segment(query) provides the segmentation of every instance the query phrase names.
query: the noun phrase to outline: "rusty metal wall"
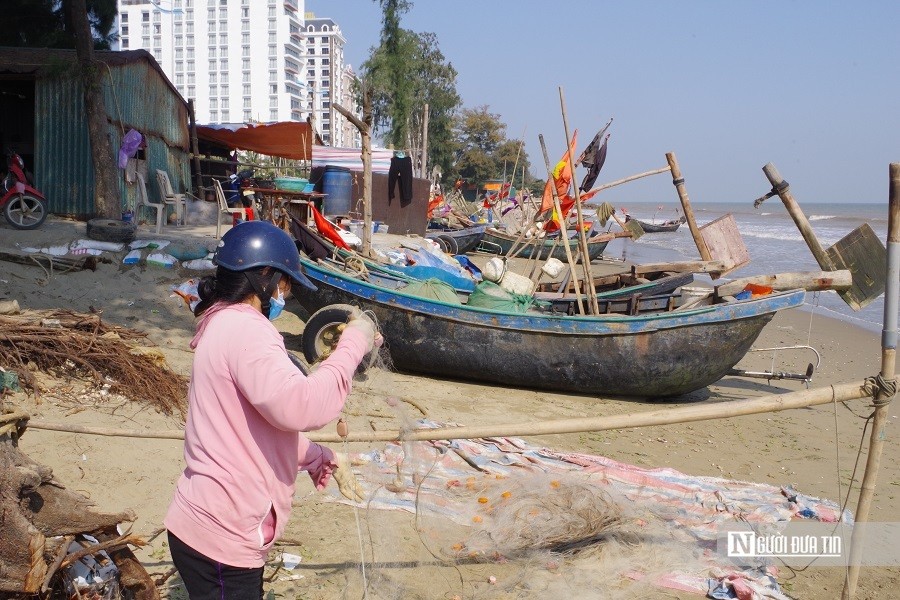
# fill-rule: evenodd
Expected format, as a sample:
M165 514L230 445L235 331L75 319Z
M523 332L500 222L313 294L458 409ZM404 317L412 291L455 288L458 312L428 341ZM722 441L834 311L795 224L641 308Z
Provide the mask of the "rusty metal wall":
M102 66L104 98L109 122L109 133L113 154L109 160L115 163L123 134L133 127L145 136L148 146L146 155L150 176L147 183L150 198L156 197L155 169L166 169L176 191L189 189L189 142L187 108L183 99L167 84L158 71L145 60L137 60L126 64ZM35 160L34 171L36 186L47 196L52 213L88 218L94 215L94 180L91 153L80 81L70 75L75 69L39 77L35 84ZM134 207L136 196L135 185L126 183L123 171L120 180L120 197L123 209Z

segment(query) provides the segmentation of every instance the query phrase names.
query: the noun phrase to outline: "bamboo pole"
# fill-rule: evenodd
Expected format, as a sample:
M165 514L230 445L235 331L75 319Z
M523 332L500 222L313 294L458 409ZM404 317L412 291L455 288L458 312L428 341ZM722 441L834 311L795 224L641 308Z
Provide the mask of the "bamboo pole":
M900 289L900 163L891 163L889 167L889 213L887 245L887 284L884 307L884 316L882 336L882 355L881 378L896 385L895 377L898 311L898 298ZM888 416L889 405L892 398L884 389L880 388L875 398L875 405L867 459L855 516L855 524L867 522L874 494L885 437L885 426ZM851 539L848 569L842 593L842 600L852 600L855 596L860 569L860 564L864 543L862 528L854 527Z
M332 104L333 108L345 117L360 131L362 144L361 155L363 166L363 180L362 185L363 199L363 216L364 217L362 255L371 258L372 219L372 183L371 134L373 118L371 94L368 86L364 86L363 95L363 120L359 119L348 110L339 104Z
M584 222L580 199L580 192L578 184L574 179L576 166L574 160L571 144L567 144L567 151L572 177L572 184L574 188L575 203L579 241L582 254L582 264L584 271L586 287L591 314L600 315L599 305L593 281L593 274L586 234L584 230ZM563 89L559 86L560 103L566 141L570 140L568 121ZM564 218L560 212L560 220Z
M560 419L547 421L461 427L445 427L425 429L366 432L348 435L346 441L353 442L424 441L502 437L522 437L612 430L686 423L780 411L854 400L871 396L871 391L866 381L833 385L811 390L803 390L782 394L771 394L757 398L700 405L691 405L618 415L584 418ZM31 420L29 428L109 436L162 439L183 439L183 430L150 432L93 428ZM312 441L320 443L337 443L345 440L339 435L319 431L304 434Z
M784 181L777 169L771 162L763 167L763 171L794 221L815 258L822 269L832 271L835 267L818 240L809 222L791 193L788 183Z
M673 183L676 187L677 192L685 215L686 220L702 260L711 262L712 258L709 249L699 230L694 217L689 198L684 185L684 180L674 153L669 151L666 156L673 178Z
M193 159L192 164L194 175L194 182L196 190L195 195L199 198L204 198L202 187L202 174L199 153L199 146L196 126L196 122L194 106L194 99L188 99L189 133L190 133L191 151ZM135 222L137 222L137 216L135 216Z
M551 184L550 187L556 213L560 219L560 235L563 241L563 247L565 251L569 267L572 280L575 287L576 301L578 309L580 315L585 315L585 310L582 303L580 287L578 284L577 272L568 239L565 219L563 219L558 196L555 185ZM543 154L548 175L552 182L553 177L553 172L550 163L544 140L543 135L539 133L539 139Z
M420 156L420 177L423 178L431 179L427 173L427 159L428 137L429 113L429 104L425 102L423 112L422 146Z
M671 167L667 166L667 167L657 169L637 174L630 176L592 188L589 193L596 193L600 191L614 187L642 178L671 171Z

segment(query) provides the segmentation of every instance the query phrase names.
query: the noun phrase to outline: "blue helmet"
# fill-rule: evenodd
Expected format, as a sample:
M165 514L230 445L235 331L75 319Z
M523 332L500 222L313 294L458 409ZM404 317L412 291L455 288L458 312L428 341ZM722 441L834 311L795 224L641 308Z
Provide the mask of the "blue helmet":
M255 220L241 223L231 229L222 236L213 259L215 264L231 271L246 271L250 269L267 266L280 271L314 292L317 288L303 272L299 257L299 253L295 243L287 233L269 222Z

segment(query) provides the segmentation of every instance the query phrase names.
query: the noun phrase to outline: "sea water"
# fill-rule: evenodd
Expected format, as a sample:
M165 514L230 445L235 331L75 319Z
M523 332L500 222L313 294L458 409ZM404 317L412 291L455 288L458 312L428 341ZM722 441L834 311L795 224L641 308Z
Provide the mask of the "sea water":
M697 224L701 226L727 214L733 216L751 259L749 263L715 282L717 284L731 279L759 275L822 270L781 201L776 197L767 200L756 210L752 203L691 203ZM868 223L885 245L889 206L886 201L878 204L852 203L841 204L823 203L803 203L801 207L822 247L826 249L864 223ZM604 253L607 257L624 259L636 263L699 260L699 255L688 227L685 223L674 233L646 234L637 240L618 239L611 242ZM854 311L834 292L807 293L806 306L811 310L847 321L873 331L881 331L884 307L883 295L859 311ZM632 217L647 222L660 222L679 217L675 210L681 206L675 203L665 205L630 203L627 210ZM706 275L698 275L696 281L712 282Z

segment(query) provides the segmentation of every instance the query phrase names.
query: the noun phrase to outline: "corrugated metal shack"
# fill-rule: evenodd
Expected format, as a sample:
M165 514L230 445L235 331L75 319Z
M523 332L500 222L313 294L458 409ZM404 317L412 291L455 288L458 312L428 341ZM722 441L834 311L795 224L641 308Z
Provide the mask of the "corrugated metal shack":
M35 178L35 187L47 196L51 213L75 216L82 219L93 216L94 177L81 82L77 77L78 67L75 51L38 48L0 48L0 147L4 152L11 147L19 151ZM113 151L117 153L124 135L130 129L135 129L145 136L147 147L139 151L132 166L144 174L150 199L157 199L156 169L166 169L176 191L190 189L188 111L187 104L150 54L143 50L117 52L94 52L102 70L102 84ZM125 171L121 171L120 187L123 210L135 207L136 191L134 183L126 180Z

